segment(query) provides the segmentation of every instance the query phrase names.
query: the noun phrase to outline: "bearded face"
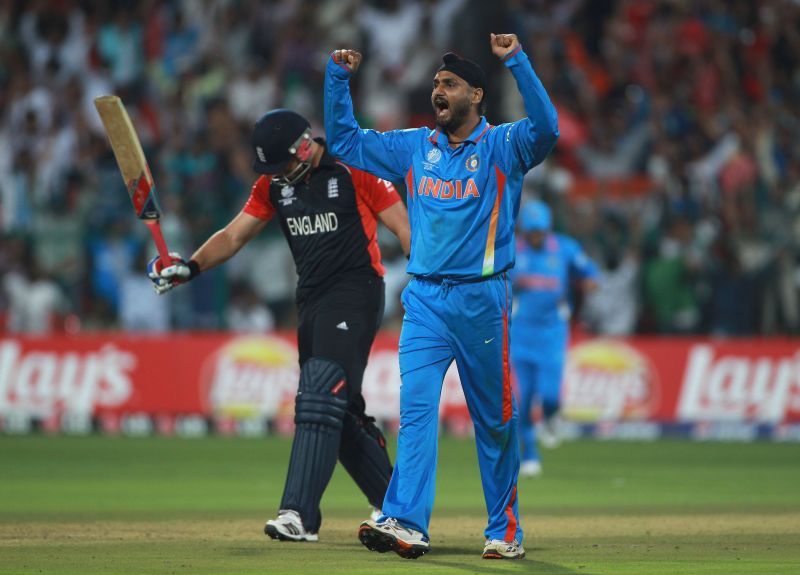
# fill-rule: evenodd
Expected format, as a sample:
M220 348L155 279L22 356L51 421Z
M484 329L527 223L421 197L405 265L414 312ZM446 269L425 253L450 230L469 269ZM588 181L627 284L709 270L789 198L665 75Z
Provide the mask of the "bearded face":
M445 71L439 71L434 78L431 99L437 126L446 132L453 132L464 124L470 116L476 89L472 87L465 81L451 72Z

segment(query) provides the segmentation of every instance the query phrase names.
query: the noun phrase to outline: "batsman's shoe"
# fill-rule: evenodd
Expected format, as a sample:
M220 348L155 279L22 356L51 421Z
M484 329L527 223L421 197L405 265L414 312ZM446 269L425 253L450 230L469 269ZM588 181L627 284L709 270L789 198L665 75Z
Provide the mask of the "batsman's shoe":
M307 532L304 527L298 513L293 510L280 510L278 518L267 521L264 531L270 538L283 541L306 541L313 542L318 541L318 534Z
M359 541L369 549L381 553L394 551L401 557L408 559L416 559L430 550L429 539L420 532L400 525L394 518L389 518L379 523L373 520L368 520L362 523L359 529Z
M495 539L485 541L483 556L484 559L521 559L525 557L525 551L521 544L516 540L509 542Z
M520 477L527 478L531 478L538 477L542 475L542 466L540 460L528 460L522 462L519 473Z

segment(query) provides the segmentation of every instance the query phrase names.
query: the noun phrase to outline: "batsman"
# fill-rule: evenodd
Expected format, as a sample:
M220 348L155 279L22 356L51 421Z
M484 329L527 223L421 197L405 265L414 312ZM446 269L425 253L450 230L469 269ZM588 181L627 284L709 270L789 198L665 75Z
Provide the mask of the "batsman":
M252 167L260 174L243 209L226 227L214 233L187 261L175 253L165 267L157 257L148 264L148 273L158 293L164 293L229 259L276 217L289 244L297 269L298 345L300 370L299 387L295 400L295 432L285 486L277 518L267 521L264 531L272 539L294 541L317 541L321 522L320 502L338 459L377 511L383 502L392 471L384 437L367 413L361 387L369 352L382 317L384 305L384 271L377 242L377 220L383 223L397 236L405 253L409 253L410 232L406 209L392 184L337 161L327 151L324 139L312 139L309 121L291 110L279 109L266 113L255 125L251 141L256 158Z

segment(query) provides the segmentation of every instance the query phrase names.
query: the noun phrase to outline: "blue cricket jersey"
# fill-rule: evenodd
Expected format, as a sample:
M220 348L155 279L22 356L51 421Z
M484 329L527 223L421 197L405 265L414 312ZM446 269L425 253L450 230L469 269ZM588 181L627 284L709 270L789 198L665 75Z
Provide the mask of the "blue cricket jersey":
M512 348L514 355L551 354L557 351L563 355L568 332L569 308L569 289L571 280L598 279L598 272L595 265L574 239L561 234L548 233L541 249L535 249L523 240L519 239L517 262L512 274L513 287L516 303L512 326ZM546 329L548 336L541 336Z
M354 117L349 87L350 70L330 59L327 66L325 84L325 128L330 152L346 163L391 181L406 180L407 203L411 232L411 254L407 272L417 276L471 280L493 275L513 267L515 258L514 224L518 213L524 173L543 161L558 139L556 111L524 52L518 48L503 60L515 78L524 101L527 118L493 127L483 117L466 142L452 149L444 132L423 128L381 132L360 129Z

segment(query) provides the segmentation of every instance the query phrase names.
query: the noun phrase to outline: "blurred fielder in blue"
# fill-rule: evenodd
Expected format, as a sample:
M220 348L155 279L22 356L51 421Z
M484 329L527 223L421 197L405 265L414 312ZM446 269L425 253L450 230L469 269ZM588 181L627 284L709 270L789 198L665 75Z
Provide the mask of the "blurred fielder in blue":
M574 239L551 231L552 221L550 209L541 200L526 202L521 209L518 224L520 232L517 244L517 261L512 273L516 309L513 317L511 345L512 360L518 387L521 413L519 418L522 447L522 462L520 473L524 478L541 474L541 465L536 443L536 433L531 408L540 404L543 418L540 439L545 446L554 446L557 442L557 418L560 408L560 389L569 336L570 290L576 280L581 290L592 291L597 285L598 272L594 264Z
M331 152L349 164L389 180L406 180L412 240L408 272L414 276L402 294L405 313L399 345L401 385L397 461L378 521L362 522L358 537L371 551L394 551L405 558L416 558L429 550L428 528L435 492L439 400L445 371L455 360L474 427L488 522L485 531L483 558L524 558L518 508L517 483L519 460L516 407L511 387L508 330L512 290L506 274L514 264L515 251L514 230L524 174L547 156L558 137L556 111L514 34L491 34L489 47L514 76L525 106L526 118L494 127L481 115L487 89L485 73L477 64L448 52L434 77L431 96L437 127L381 132L361 129L355 119L348 84L362 57L353 50L336 50L327 64L325 91L325 125Z

